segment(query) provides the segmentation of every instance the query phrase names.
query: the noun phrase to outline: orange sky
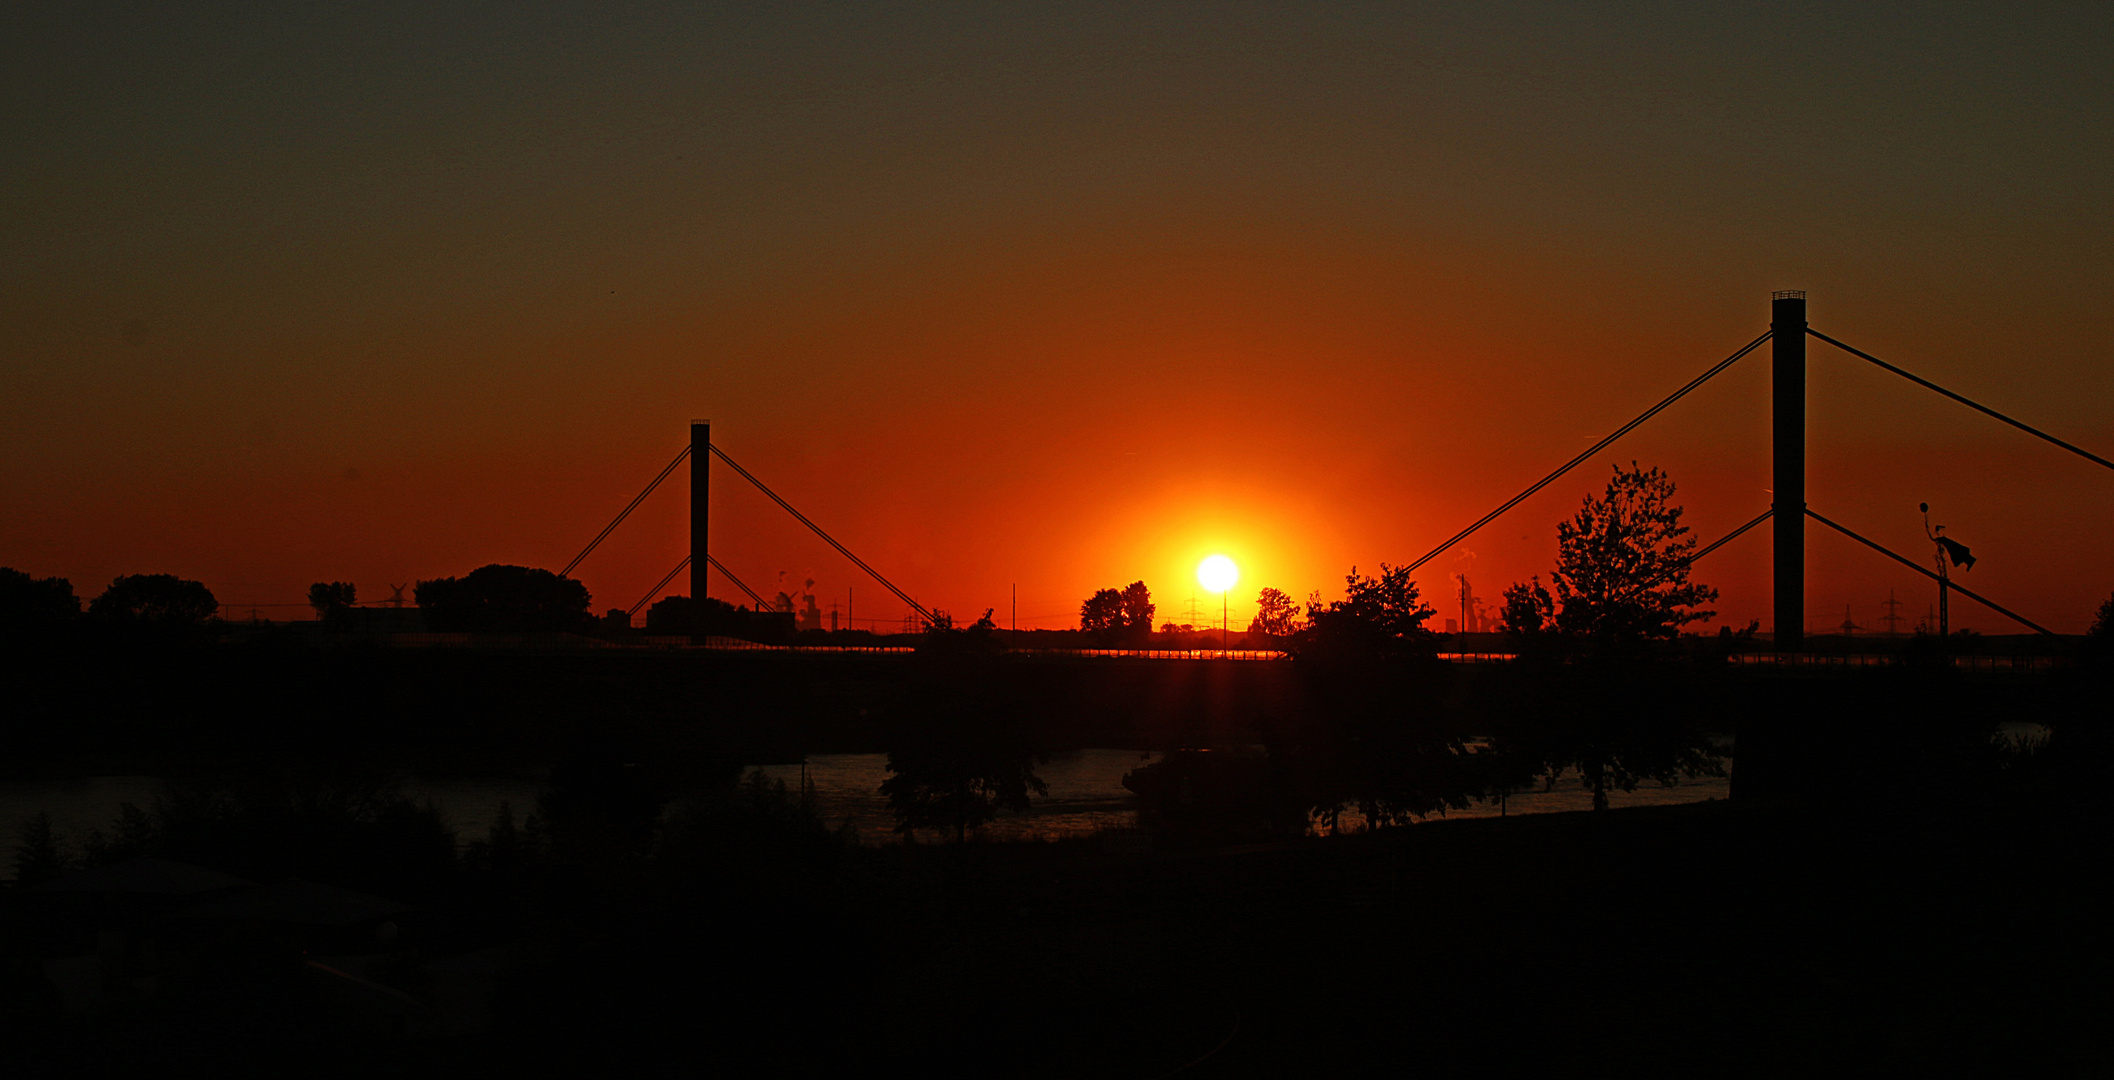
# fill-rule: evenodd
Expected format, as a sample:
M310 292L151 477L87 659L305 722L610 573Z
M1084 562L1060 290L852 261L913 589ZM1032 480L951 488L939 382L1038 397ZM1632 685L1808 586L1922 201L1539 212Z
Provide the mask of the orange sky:
M1188 606L1198 558L1222 550L1244 567L1232 618L1244 624L1258 586L1333 594L1348 568L1409 561L1763 330L1771 288L1809 289L1813 326L2104 455L2114 456L2110 98L2108 19L2092 6L2022 17L1920 7L1914 21L1809 19L1784 4L1678 18L1616 6L1589 20L1520 9L1153 8L1118 13L785 9L770 13L546 12L51 16L7 45L0 149L12 163L0 209L0 565L71 578L85 598L120 572L197 576L228 603L297 603L311 580L351 579L370 600L397 584L504 561L558 568L681 447L691 417L711 417L718 444L920 600L968 618L1019 591L1021 625L1070 626L1088 592L1143 578L1169 618ZM1810 503L1912 557L1928 553L1915 505L1923 500L1982 560L1962 582L2057 630L2080 631L2113 587L2114 475L1815 343L1811 355ZM1552 563L1555 526L1618 460L1665 467L1706 543L1768 503L1766 349L1421 572L1429 594L1463 571L1486 597ZM723 468L715 471L714 552L757 589L813 578L824 608L853 588L860 617L899 617L903 608ZM679 476L580 569L598 608L631 605L687 551ZM1889 588L1919 617L1932 590L1817 526L1809 528L1809 620L1876 625ZM1701 564L1726 621L1769 620L1766 529ZM2004 620L1956 602L1954 624L2005 633Z

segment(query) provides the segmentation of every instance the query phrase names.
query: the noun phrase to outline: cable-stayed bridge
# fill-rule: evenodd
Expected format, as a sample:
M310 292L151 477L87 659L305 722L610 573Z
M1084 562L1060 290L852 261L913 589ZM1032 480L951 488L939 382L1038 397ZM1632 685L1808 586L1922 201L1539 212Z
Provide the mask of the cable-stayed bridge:
M1697 550L1682 566L1696 562L1766 522L1772 522L1773 651L1794 656L1804 648L1805 522L1808 518L1938 583L1941 602L1955 592L2041 635L2053 634L2039 623L1949 579L1940 552L1936 570L1888 548L1809 506L1806 501L1807 341L1820 342L2104 468L2114 470L2113 462L1808 326L1806 293L1791 289L1772 294L1770 326L1763 333L1407 565L1412 572L1456 546L1765 345L1770 346L1773 501L1750 520ZM569 575L643 502L686 461L690 464L690 553L628 611L632 616L652 602L685 568L692 569L695 593L702 595L703 568L716 569L763 610L768 603L709 553L709 508L710 460L717 458L906 605L927 626L938 617L710 441L710 422L696 421L690 427L690 442L560 572Z

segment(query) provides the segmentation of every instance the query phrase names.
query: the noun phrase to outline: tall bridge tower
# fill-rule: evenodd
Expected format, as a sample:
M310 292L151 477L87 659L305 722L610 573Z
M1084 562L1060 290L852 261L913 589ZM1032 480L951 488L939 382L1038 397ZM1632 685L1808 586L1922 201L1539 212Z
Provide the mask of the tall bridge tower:
M1771 331L1772 359L1773 540L1774 642L1778 650L1802 649L1804 582L1806 375L1807 299L1802 289L1773 292Z
M708 555L710 420L693 420L690 426L690 557L691 591L693 599L701 603L705 596L709 562Z

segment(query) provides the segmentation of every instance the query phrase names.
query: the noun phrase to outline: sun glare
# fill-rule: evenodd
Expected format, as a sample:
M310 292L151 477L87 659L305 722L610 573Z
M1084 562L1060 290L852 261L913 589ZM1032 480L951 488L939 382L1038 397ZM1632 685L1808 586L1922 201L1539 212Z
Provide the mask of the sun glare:
M1224 592L1229 590L1239 581L1239 569L1231 559L1223 555L1212 555L1202 561L1197 568L1197 578L1203 588L1212 592Z

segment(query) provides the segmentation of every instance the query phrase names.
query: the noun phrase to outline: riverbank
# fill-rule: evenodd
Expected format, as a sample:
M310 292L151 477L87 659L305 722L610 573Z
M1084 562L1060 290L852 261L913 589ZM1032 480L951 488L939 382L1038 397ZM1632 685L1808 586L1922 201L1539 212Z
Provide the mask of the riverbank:
M825 959L796 949L803 1020L781 1013L793 1068L968 1070L996 1060L1020 1076L1156 1076L1195 1061L1191 1075L1233 1077L1620 1067L1775 1076L1827 1064L1883 1072L2001 1062L2009 1069L2104 1058L2094 1032L2107 996L2088 975L2102 961L2094 880L2066 849L2080 834L2017 822L1940 830L1901 820L1836 823L1714 804L1470 821L1231 849L1148 853L1090 843L911 848L868 852L864 880L889 892L853 924L862 943ZM675 1047L667 1032L598 1014L651 1055ZM640 996L685 1001L684 984L639 974ZM578 1046L556 1031L544 1045L554 1054Z
M496 941L478 935L459 910L406 926L434 951L475 946L499 971L489 1026L481 1033L393 1036L318 1021L276 1031L238 1020L240 1043L188 1012L181 1027L140 1014L58 1026L52 1064L96 1069L151 1062L277 1065L324 1058L370 1068L691 1067L736 1075L989 1070L1026 1077L1191 1075L1219 1077L1626 1068L1777 1076L1814 1067L1893 1072L1999 1064L2009 1071L2101 1060L2097 878L2098 826L2011 818L1943 826L1904 817L1845 822L1721 803L1466 821L1226 849L1161 849L1103 838L1056 843L890 846L819 857L741 856L670 877L598 873L592 889L549 882L522 895L533 909Z

